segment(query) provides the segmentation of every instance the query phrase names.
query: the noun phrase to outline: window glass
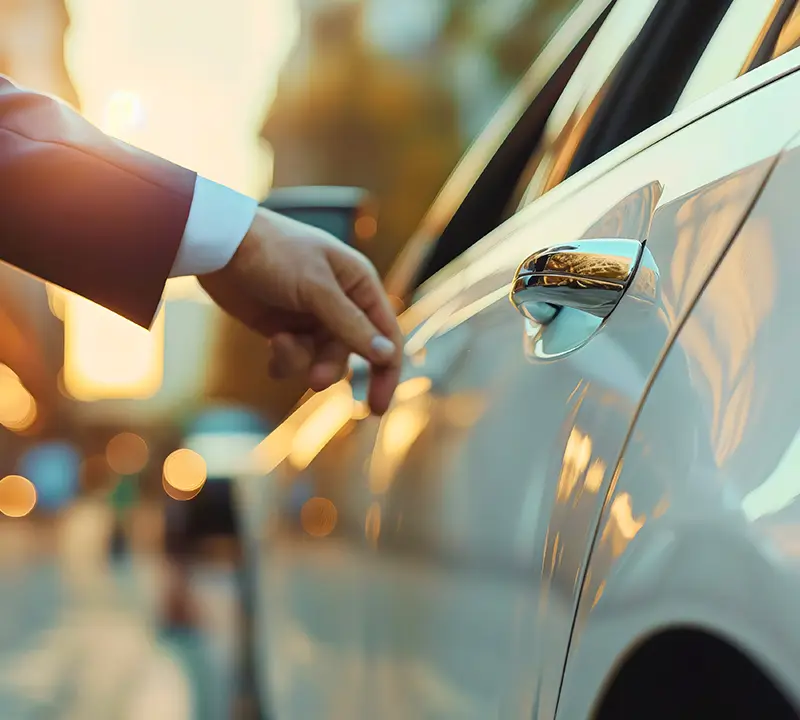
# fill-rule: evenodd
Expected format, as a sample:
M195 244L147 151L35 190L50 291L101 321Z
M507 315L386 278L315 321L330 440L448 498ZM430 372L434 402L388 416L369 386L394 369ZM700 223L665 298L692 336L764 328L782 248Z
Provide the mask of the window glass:
M748 64L755 48L760 44L765 32L776 12L776 4L765 0L734 0L727 12L697 65L678 102L675 109L680 110L737 78Z
M549 119L539 152L529 166L530 181L519 205L527 205L573 174L670 115L704 51L730 6L731 0L704 0L701 4L684 0L625 0L614 7Z
M610 79L628 47L635 41L658 0L630 0L616 3L556 105L548 121L538 150L531 159L521 179L516 197L512 199L516 207L526 204L557 184L565 175L575 151L587 129L607 89Z
M800 5L796 5L789 18L782 28L770 59L774 59L800 46Z
M618 0L549 0L545 3L522 1L521 5L533 12L536 8L576 6L560 26L511 96L445 186L424 223L405 248L386 280L387 286L396 294L403 295L440 270L508 218L506 211L523 168L539 141L543 122L607 17L608 9ZM530 45L531 34L524 22L520 27L522 45ZM468 0L482 3L487 12L496 6L484 0ZM532 92L542 90L534 100Z

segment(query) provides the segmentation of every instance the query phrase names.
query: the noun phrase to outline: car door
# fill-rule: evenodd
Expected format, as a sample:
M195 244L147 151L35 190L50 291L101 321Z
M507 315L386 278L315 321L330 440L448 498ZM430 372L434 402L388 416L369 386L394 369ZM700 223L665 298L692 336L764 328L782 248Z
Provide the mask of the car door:
M797 453L797 384L791 381L797 348L795 260L798 216L789 199L798 180L800 136L795 136L784 149L764 189L691 310L678 320L626 440L593 542L571 638L568 664L558 708L558 718L617 717L622 706L632 716L647 711L658 692L670 698L669 707L660 707L659 717L691 717L702 699L705 715L714 716L713 708L736 707L742 717L797 717L798 683L793 668L798 646L795 597L797 592ZM754 48L761 74L776 78L800 65L800 2L776 3L773 20ZM701 641L711 638L724 650L718 657L744 658L747 680L732 688L730 666L718 660L694 666L690 673L663 674L664 658L655 648L676 630L690 639L678 652L697 657ZM763 672L764 682L749 682ZM736 598L729 607L724 598Z
M383 541L384 565L412 550L420 579L414 590L429 622L419 654L454 686L475 687L497 672L505 678L503 691L471 716L525 717L533 706L537 717L552 717L590 546L616 461L649 377L676 324L688 310L757 196L781 148L800 127L796 118L779 116L800 90L795 61L787 57L756 70L680 112L532 203L510 224L458 260L459 270L425 289L449 310L423 346L426 363L434 363L449 334L458 329L466 338L460 360L436 389L440 404L472 397L470 412L454 412L450 421L432 419L394 475L381 507L388 535ZM547 269L536 252L555 247L556 266L568 282L553 284L571 298L554 318L538 324L540 307L520 315L505 299L517 265L531 258L531 272ZM582 302L595 279L609 276L589 245L576 239L603 240L595 245L612 265L625 259L625 239L644 243L641 261L627 292L602 323ZM379 435L373 462L387 454ZM536 287L532 302L548 297L547 288ZM583 265L595 277L573 276ZM402 403L392 412L409 413ZM391 429L391 415L380 430Z
M558 185L542 184L545 194L527 193L525 208L423 285L405 320L415 328L408 341L406 376L392 411L380 422L365 417L353 425L346 387L337 386L282 443L291 447L299 477L314 485L299 514L307 541L271 545L264 575L268 655L275 674L304 694L304 717L327 717L320 708L333 704L349 717L529 717L533 706L541 717L552 717L589 544L616 459L647 379L677 317L688 308L760 190L781 147L798 128L796 120L774 109L800 89L788 66L753 74L673 115ZM524 290L559 290L558 315L544 318L538 305L517 294L518 310L507 301L518 267L529 259ZM612 34L636 12L643 28L660 2L646 9L638 2L617 2L602 30ZM576 130L568 128L550 166L570 174L561 152L575 153ZM568 280L527 288L543 256L562 269L543 278ZM585 282L610 278L614 281L587 307ZM574 277L579 268L590 268L589 276Z
M758 195L779 151L800 127L797 119L779 112L800 90L800 78L789 64L748 75L672 117L541 198L458 261L457 267L427 287L423 296L441 309L410 341L410 359L436 372L428 391L398 402L380 428L365 481L374 495L371 527L381 526L370 576L387 584L384 596L368 604L370 641L408 667L417 664L442 695L436 701L432 691L422 709L424 717L525 717L533 706L537 717L552 717L590 545L617 458L648 379L676 323L689 308ZM627 262L625 239L644 244L641 261L627 293L603 321L581 305L589 278L570 276L562 289L569 298L556 317L541 325L535 310L521 315L506 300L517 265L552 247L562 273L584 266L605 278L594 252L611 264ZM409 671L392 676L398 697L421 696L421 683ZM406 703L403 713L419 709Z

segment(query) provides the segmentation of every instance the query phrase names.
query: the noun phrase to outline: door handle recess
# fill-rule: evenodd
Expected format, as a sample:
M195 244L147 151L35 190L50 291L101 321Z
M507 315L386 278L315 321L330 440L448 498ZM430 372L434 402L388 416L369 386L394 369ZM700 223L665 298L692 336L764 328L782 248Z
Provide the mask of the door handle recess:
M643 252L643 245L639 240L623 239L592 239L548 248L538 251L525 260L516 272L510 296L511 301L524 316L538 324L550 323L562 308L576 309L604 319L612 312L629 285Z

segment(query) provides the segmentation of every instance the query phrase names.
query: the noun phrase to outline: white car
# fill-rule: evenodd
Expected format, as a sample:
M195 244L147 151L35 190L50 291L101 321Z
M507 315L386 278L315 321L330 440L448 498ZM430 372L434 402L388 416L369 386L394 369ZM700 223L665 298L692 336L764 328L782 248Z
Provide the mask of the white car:
M259 663L265 715L278 720L550 720L686 718L790 718L800 706L800 501L800 386L792 373L800 358L800 88L800 11L793 0L585 0L568 18L448 183L387 281L391 292L410 301L400 320L408 333L405 376L392 409L380 421L363 412L364 368L355 363L352 378L308 399L259 448L270 497L248 508L250 541L256 541Z

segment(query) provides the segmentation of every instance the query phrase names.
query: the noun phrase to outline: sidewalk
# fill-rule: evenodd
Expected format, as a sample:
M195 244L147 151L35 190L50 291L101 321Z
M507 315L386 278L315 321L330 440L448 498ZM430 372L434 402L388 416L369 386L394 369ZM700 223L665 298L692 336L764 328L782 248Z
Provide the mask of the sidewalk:
M3 522L0 528L0 702L5 717L23 720L194 720L191 684L178 656L157 638L148 600L158 582L156 567L134 561L127 567L113 568L104 558L108 534L108 517L102 506L88 503L71 508L69 515L60 522L51 548L42 548L42 536L47 533L24 522Z
M164 648L158 646L148 629L132 614L111 610L100 612L96 608L90 613L80 611L64 614L53 628L39 633L33 642L16 651L4 652L0 672L0 707L14 709L8 716L24 720L44 717L65 720L193 720L190 686L179 660Z

